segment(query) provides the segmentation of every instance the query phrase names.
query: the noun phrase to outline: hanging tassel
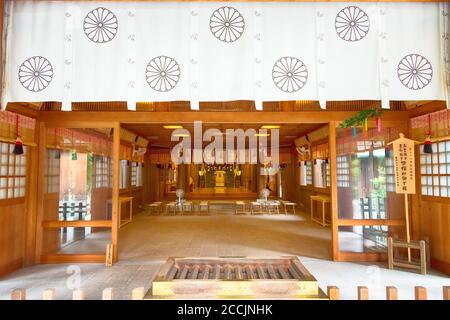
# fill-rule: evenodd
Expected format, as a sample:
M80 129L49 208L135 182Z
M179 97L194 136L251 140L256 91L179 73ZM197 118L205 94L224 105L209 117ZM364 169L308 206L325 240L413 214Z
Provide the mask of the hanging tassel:
M381 133L381 118L379 115L377 118L377 129L378 133Z
M432 145L431 136L429 135L427 135L427 137L424 142L423 152L429 154L433 153L432 152Z
M355 125L353 128L353 138L356 139L357 137L357 130Z
M16 155L20 155L24 153L23 146L23 144L20 136L19 135L19 117L20 116L16 115L16 138L15 145L13 150L13 154Z
M343 142L345 143L346 142L347 128L342 129L344 130L343 135Z

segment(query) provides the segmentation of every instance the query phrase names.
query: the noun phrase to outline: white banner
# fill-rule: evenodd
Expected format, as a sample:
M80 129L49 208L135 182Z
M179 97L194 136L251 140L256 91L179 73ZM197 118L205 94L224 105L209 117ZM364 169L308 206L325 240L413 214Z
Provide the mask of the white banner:
M7 39L5 81L5 100L12 102L64 101L66 106L75 101L127 101L132 110L136 101L163 101L186 100L203 101L252 100L259 101L302 100L426 100L445 99L444 55L441 51L441 39L448 34L442 27L442 16L448 15L447 7L436 3L245 3L112 2L98 2L14 1L6 10L5 26Z

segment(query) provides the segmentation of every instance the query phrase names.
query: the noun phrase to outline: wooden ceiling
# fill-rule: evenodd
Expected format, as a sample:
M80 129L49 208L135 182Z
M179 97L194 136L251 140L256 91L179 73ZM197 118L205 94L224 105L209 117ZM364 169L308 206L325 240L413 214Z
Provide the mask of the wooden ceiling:
M178 142L171 141L171 134L173 130L163 128L163 124L122 124L122 127L139 135L149 140L150 141L150 145L156 147L169 148L173 146ZM298 137L310 132L323 126L323 124L286 124L266 123L269 125L280 125L279 134L280 147L288 146L292 146L295 139ZM255 129L256 133L261 128L261 124L239 124L241 123L231 124L210 123L202 125L203 133L210 128L219 129L223 134L228 129L243 129L244 131L248 129ZM193 137L193 124L182 124L183 128L189 130L191 137ZM270 143L270 137L266 140ZM203 144L207 144L210 142L206 142ZM224 137L223 135L225 144L225 134Z

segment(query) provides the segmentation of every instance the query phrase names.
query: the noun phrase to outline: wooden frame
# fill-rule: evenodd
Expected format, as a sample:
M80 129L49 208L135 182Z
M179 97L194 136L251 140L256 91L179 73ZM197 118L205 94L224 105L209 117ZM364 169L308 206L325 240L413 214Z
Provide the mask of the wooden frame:
M120 123L170 123L174 124L191 122L195 120L201 120L206 123L238 123L236 116L247 119L245 123L329 123L330 131L328 139L329 147L331 185L329 193L332 198L334 191L334 203L337 199L336 184L336 165L333 160L333 149L336 156L336 132L330 128L334 125L334 130L340 121L345 120L355 112L328 111L310 112L306 111L288 112L219 112L140 112L87 112L83 111L77 112L41 111L36 113L38 119L36 139L39 141L38 146L39 152L37 152L39 165L36 171L37 200L36 241L35 247L36 261L55 261L60 258L45 256L41 257L42 231L41 225L49 226L51 222L42 221L42 208L43 195L40 187L44 182L42 173L45 163L46 137L46 127L87 128L96 128L101 127L114 128L113 147L113 176L112 219L111 224L112 228L113 260L118 261L118 228L114 227L119 225L119 206L118 202L120 194L129 190L119 190L119 179L120 137L119 133ZM332 248L334 261L346 258L346 252L339 253L338 248L337 228L340 223L337 218L337 207L332 210ZM407 112L387 111L382 116L384 126L402 126L404 122L408 120ZM73 258L83 260L82 256L74 254ZM314 191L312 185L301 187ZM375 121L369 121L369 125L375 127ZM86 259L99 259L88 255ZM61 259L66 261L70 258L66 256ZM335 210L335 216L333 219L333 210ZM104 263L104 253L102 257Z
M274 2L274 0L178 0L175 2L210 2L214 1L219 2ZM360 1L356 0L350 0L344 1L351 3L354 2L431 2L429 3L439 2L439 0L376 0L378 1L364 0ZM311 2L311 0L276 0L276 2ZM134 1L141 2L164 2L167 0L136 0ZM134 0L104 0L102 1L107 2L129 2ZM337 0L326 0L329 2L341 2L343 1ZM77 0L83 2L95 1L97 0ZM49 0L52 1L66 1L64 0ZM47 1L43 0L41 1ZM39 1L41 0L36 0Z
M450 173L448 172L445 174L441 172L441 164L450 165L450 160L445 159L447 160L442 164L439 158L441 153L443 153L446 159L447 158L446 154L450 154L450 149L449 151L439 152L439 143L445 143L450 142L450 138L445 140L433 142L433 144L436 144L437 152L429 155L431 162L430 164L422 164L421 159L423 144L417 146L415 149L417 155L416 159L418 160L417 168L418 166L419 172L418 176L420 177L419 182L419 192L415 192L420 194L421 197L432 200L436 198L446 199L450 201L450 197L444 197L440 195L434 195L434 188L438 187L440 192L441 187L443 187L440 181L440 177L446 177L450 182ZM432 195L424 195L422 192L422 187L424 186L432 188ZM426 184L427 185L422 184L422 177L431 177L432 185ZM422 174L421 170L422 166L431 167L431 172L429 175L428 173ZM450 195L450 184L448 181L447 185L443 185L448 188L448 195ZM433 172L433 166L437 166L438 173ZM438 177L438 185L435 185L434 180L435 177ZM437 159L437 164L433 160L433 155L436 155Z
M118 183L118 171L115 175L113 169L113 193L112 220L74 221L59 221L55 220L49 221L43 221L44 211L44 196L46 191L43 187L45 183L45 178L46 152L47 146L46 141L47 137L46 132L48 127L77 128L100 128L102 127L114 129L114 142L117 139L120 145L120 125L115 122L99 122L91 121L87 122L79 121L71 121L57 124L39 121L39 169L35 173L38 177L38 196L36 226L36 245L35 249L36 255L36 261L42 263L56 263L79 262L105 262L105 254L62 254L58 253L54 254L42 254L43 233L45 229L68 227L96 227L111 228L111 241L113 245L113 260L117 258L117 230L118 226L117 221L118 207L113 201L118 202L118 188L114 195L114 177ZM116 152L113 156L119 156L119 148L113 145L113 153ZM116 199L113 198L116 194Z

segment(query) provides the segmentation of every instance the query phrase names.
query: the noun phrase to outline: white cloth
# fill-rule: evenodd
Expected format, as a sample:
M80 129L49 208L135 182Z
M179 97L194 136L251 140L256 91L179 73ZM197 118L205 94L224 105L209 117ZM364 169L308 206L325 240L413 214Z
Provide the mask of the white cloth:
M319 100L323 106L326 100L383 100L385 105L388 100L442 100L446 98L443 55L441 9L439 3L238 3L135 2L95 2L15 1L7 10L6 36L5 100L12 102L66 101L66 105L71 102L102 101L127 101L132 110L136 101L159 101L192 100L194 108L201 101L255 100L260 107L262 101L303 100ZM20 68L24 61L35 56L41 56L52 65L51 80L31 90L32 75ZM400 60L413 54L413 59L420 60L419 73L425 72L418 87L411 88L399 79L398 71ZM342 27L336 29L336 23L348 16L357 11L358 34L344 34ZM92 26L92 14L103 15L97 22L109 25L102 38ZM228 15L233 28L231 34L220 33L220 18ZM282 78L276 70L288 64L295 67ZM167 65L165 74L158 73L158 65ZM68 33L72 34L70 46L64 43ZM71 54L70 68L63 63ZM70 24L65 14L70 7ZM71 77L70 90L66 86Z

